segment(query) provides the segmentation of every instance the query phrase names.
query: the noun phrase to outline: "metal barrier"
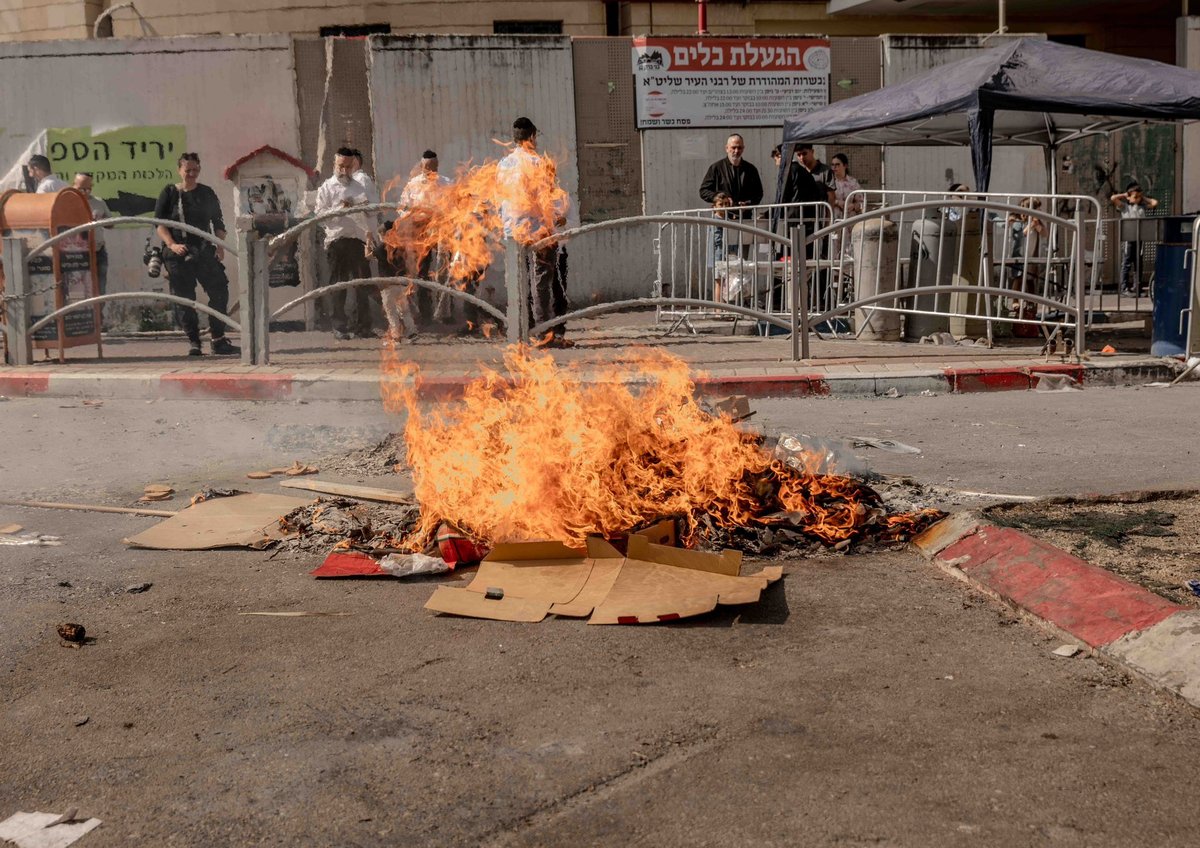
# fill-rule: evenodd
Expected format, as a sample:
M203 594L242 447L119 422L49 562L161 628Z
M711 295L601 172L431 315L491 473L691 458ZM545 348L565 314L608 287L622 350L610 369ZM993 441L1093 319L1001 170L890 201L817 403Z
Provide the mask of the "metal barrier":
M310 299L335 290L361 286L420 285L472 303L506 325L508 341L528 341L562 322L653 305L661 315L687 318L700 314L747 316L790 333L793 359L809 358L809 332L830 329L832 319L853 313L860 334L876 315L903 312L911 324L923 316L982 322L990 340L994 325L1030 325L1041 331L1075 330L1077 352L1084 350L1088 286L1095 286L1095 266L1088 275L1085 246L1089 223L1084 211L1089 198L1075 198L1072 219L980 195L965 197L925 193L922 200L892 203L898 193L863 192L864 213L807 231L802 205L766 207L780 210L773 223L768 214L750 220L777 224L798 208L802 210L786 236L738 219L675 213L634 217L585 225L522 247L509 240L505 251L506 313L467 293L433 280L408 277L374 277L342 282L310 291L271 313L266 309L268 250L327 218L392 209L390 205L363 207L309 219L268 242L239 228L236 252L210 234L196 233L242 257L238 282L242 313L240 324L223 315L215 316L241 332L244 363L269 363L269 320ZM529 264L538 249L607 229L658 224L660 266L664 231L683 241L678 252L668 254L673 272L652 296L590 306L529 326ZM10 333L29 339L24 245L19 239L6 239L4 256L9 279L17 282L7 300ZM717 288L721 278L695 262L697 244L725 248L724 265L715 265L729 281L734 271L755 272L736 294ZM122 293L76 302L35 324L36 328L64 312L105 300L139 297L177 302L214 315L205 305L158 293ZM1045 257L1028 245L1014 252L1003 229L1016 221L1045 238ZM152 226L165 222L136 218L128 222ZM760 284L758 266L772 269ZM813 204L818 220L828 204ZM87 230L109 222L96 222L71 231ZM43 251L67 232L34 249Z
M840 316L854 313L860 333L876 313L897 313L980 320L991 338L993 324L1035 325L1043 332L1074 330L1077 356L1085 342L1085 256L1083 238L1087 231L1082 205L1077 203L1073 220L1036 209L974 197L955 202L940 198L885 206L836 222L808 234L802 224L792 230L791 239L739 222L713 217L702 218L671 214L636 217L590 225L559 233L524 249L531 250L576 238L596 230L651 223L740 232L775 245L787 245L790 271L764 297L747 305L727 303L724 299L657 296L592 306L544 321L526 331L509 321L510 338L524 339L570 320L650 305L661 308L684 307L684 315L722 312L746 315L791 331L793 358L808 358L808 334ZM921 273L923 261L940 270L944 250L937 249L937 259L918 256L915 269L897 247L891 263L884 261L886 238L875 238L874 256L864 251L871 223L877 233L890 228L896 245L903 241L895 235L903 229L896 221L937 219L948 205L962 206L962 217L979 216L981 242L985 242L983 223L995 216L1027 216L1061 237L1060 248L1066 260L1055 289L1036 291L1012 285L1010 275L993 279L987 246L978 244L978 278L955 273L946 284L935 277L929 283ZM822 267L805 257L808 251L830 243L836 234L841 244L858 239L840 262L859 269L857 282L847 276L844 266L839 280L818 280L817 286L810 285L811 266ZM814 314L808 306L815 300L810 289L824 286L826 291L817 293L815 302L822 303L833 289L837 303ZM792 319L785 323L774 310L779 302L785 303ZM962 244L957 251L957 267L963 267L970 255ZM529 290L509 289L510 303L515 293L522 304ZM959 301L943 308L944 295ZM874 269L869 280L864 277L863 268ZM919 299L933 297L934 304L921 304ZM1035 312L1029 316L1024 305L1031 304ZM855 281L860 291L852 295Z
M2 255L5 278L3 302L5 317L3 328L6 335L6 347L12 365L24 366L32 363L32 336L39 330L68 313L82 309L90 309L107 302L121 300L157 300L190 307L218 319L235 331L242 332L242 325L229 316L197 301L162 292L124 292L101 295L72 302L40 318L31 325L29 319L30 298L43 292L29 289L28 262L59 242L95 229L120 224L155 227L162 225L196 235L235 256L245 256L247 251L240 238L238 249L211 233L181 222L163 219L123 216L83 224L58 233L29 250L23 237L6 237L2 239ZM240 288L239 295L244 303L249 297L249 286ZM251 363L250 353L243 349L242 362Z
M710 207L666 212L670 222L659 225L653 243L657 267L651 297L681 298L700 301L705 305L682 307L659 306L655 318L674 322L667 334L684 325L695 332L691 319L739 315L716 304L753 305L754 309L767 315L787 315L790 309L784 280L790 263L775 236L784 235L801 224L810 232L828 225L833 219L833 208L827 201L715 209ZM840 263L840 253L827 237L806 249L806 260L810 276L826 279ZM713 225L725 220L752 224L756 232L749 233ZM817 311L833 306L832 302L821 302L815 288L810 294L809 310Z
M985 333L990 344L998 326L1062 325L1055 312L1065 315L1078 307L1086 312L1085 323L1089 323L1099 287L1102 229L1099 203L1090 196L1001 193L959 194L932 192L857 190L846 200L898 228L894 255L885 263L893 270L894 288L927 288L929 284L951 284L955 281L989 285L1022 304L1019 314L1005 314L991 298L953 297L921 301L916 307L901 310L908 315L951 319L962 336L972 328ZM845 298L856 289L854 257L846 257L832 286ZM911 320L904 337L914 339L926 334L921 329L944 329L938 321ZM1040 297L1048 309L1036 310L1031 294ZM1075 284L1084 281L1082 294Z

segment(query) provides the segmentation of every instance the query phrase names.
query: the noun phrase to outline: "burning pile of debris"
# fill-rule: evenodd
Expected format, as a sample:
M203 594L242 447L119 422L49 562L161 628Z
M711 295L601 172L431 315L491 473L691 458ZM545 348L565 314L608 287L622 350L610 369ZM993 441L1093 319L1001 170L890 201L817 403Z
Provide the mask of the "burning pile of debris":
M404 436L407 466L412 470L420 513L402 545L410 550L427 550L443 523L458 528L464 535L490 544L548 539L582 550L589 536L614 539L664 518L676 518L684 547L733 547L759 555L819 545L843 551L859 541L903 542L944 515L935 509L890 516L880 496L864 482L837 472L831 455L788 436L771 445L763 436L738 428L730 414L712 414L697 403L687 363L666 353L650 350L637 353L636 381L630 382L628 368L609 367L585 380L577 365L561 365L549 356L514 346L505 353L506 376L488 369L466 389L462 403L425 410L416 401L418 374L391 351L385 353L383 394L389 410L408 412Z

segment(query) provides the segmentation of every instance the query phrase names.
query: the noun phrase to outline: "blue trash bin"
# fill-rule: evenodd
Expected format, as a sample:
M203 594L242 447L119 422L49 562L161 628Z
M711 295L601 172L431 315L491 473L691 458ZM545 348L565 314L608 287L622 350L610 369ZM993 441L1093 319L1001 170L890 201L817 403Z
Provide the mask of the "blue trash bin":
M1191 291L1190 268L1186 266L1186 256L1190 247L1192 228L1195 218L1180 216L1172 216L1162 220L1162 236L1156 252L1154 282L1152 296L1152 336L1151 353L1156 356L1176 356L1186 354L1187 321L1182 319L1184 310L1188 308Z

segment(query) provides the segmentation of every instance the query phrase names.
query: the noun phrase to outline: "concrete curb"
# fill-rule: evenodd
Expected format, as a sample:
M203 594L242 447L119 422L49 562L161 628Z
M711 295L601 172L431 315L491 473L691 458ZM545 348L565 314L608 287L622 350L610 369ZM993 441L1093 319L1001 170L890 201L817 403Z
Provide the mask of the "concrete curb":
M1176 604L1047 543L1013 529L994 526L972 513L960 513L943 520L912 541L914 546L938 567L1066 640L1076 642L1153 685L1200 708L1200 610Z
M311 400L369 401L379 399L379 375L371 370L291 372L275 367L188 372L69 370L49 367L24 370L0 369L0 395L142 399L172 398L280 401ZM753 398L826 396L851 398L1026 390L1035 389L1043 375L1066 375L1082 386L1125 386L1173 379L1178 370L1170 364L1141 362L1122 365L1044 364L990 368L969 367L875 373L804 373L704 375L695 379L700 395L743 394ZM423 377L417 393L424 400L451 400L460 397L473 374Z

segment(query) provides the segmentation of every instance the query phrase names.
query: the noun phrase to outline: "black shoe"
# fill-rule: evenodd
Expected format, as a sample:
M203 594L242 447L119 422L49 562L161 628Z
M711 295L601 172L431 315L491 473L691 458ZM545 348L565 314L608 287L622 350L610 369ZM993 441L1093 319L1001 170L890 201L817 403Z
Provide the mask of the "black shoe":
M241 349L230 342L227 338L221 337L212 341L211 349L214 355L240 355Z
M198 342L192 342L189 348L188 355L197 357L203 355L200 343Z

